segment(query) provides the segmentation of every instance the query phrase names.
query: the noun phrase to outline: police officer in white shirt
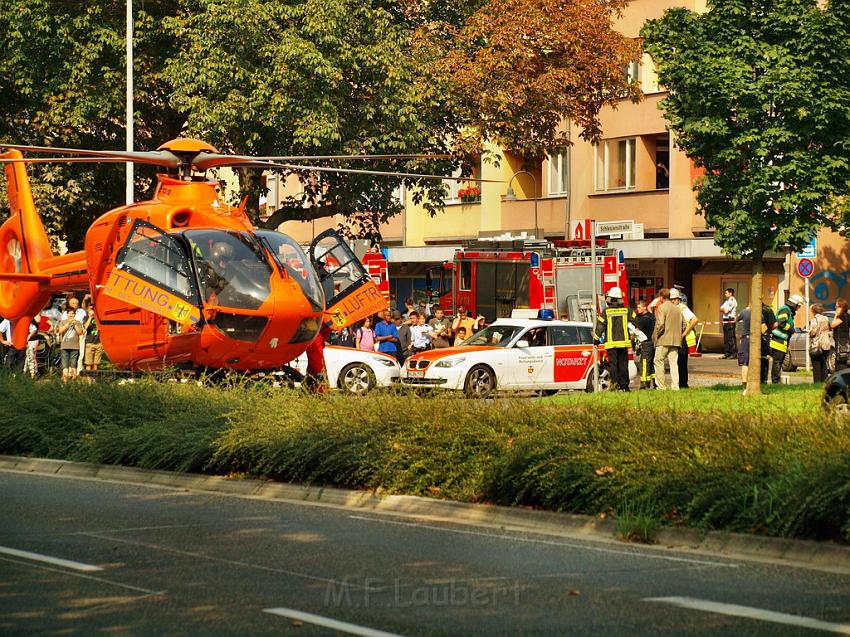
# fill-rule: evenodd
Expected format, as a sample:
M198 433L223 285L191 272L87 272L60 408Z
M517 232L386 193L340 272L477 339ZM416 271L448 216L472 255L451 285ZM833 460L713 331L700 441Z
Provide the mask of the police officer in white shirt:
M721 307L721 320L723 329L724 341L724 359L737 358L737 343L735 334L735 330L737 315L737 301L734 296L734 288L727 288L724 293L725 299Z

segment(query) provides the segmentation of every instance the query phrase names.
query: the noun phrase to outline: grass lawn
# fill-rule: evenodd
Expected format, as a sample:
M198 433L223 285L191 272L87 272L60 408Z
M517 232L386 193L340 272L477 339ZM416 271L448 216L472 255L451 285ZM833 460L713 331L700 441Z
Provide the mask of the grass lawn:
M478 402L441 394L429 397L387 391L356 399L335 393L319 396L258 386L206 387L145 379L134 384L35 382L19 377L0 376L6 407L0 414L0 453L175 470L246 476L508 505L518 505L614 517L624 521L637 520L645 535L660 525L681 525L850 542L850 421L822 412L819 389L810 386L766 386L764 396L744 399L737 387L600 395L566 394L540 400L520 397Z

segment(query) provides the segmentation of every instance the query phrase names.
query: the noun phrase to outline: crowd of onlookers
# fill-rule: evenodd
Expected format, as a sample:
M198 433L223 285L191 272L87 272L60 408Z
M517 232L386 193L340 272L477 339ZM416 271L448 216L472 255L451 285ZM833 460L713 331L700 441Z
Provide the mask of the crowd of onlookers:
M376 351L394 356L401 364L412 355L426 350L446 348L458 345L484 326L484 316L471 317L463 305L458 306L453 318L447 317L443 308L421 299L416 305L412 298L406 298L402 309L388 309L332 336L331 343L369 351Z
M6 319L0 320L0 344L4 348L3 363L10 370L21 370L34 377L45 367L59 365L65 381L74 379L82 369L97 370L102 362L103 350L91 295L85 295L81 300L73 295L52 303L36 315L29 324L27 346L21 349L14 347L12 340L13 323Z
M819 303L811 304L808 318L804 316L799 321L801 327L808 331L809 355L815 384L824 382L830 374L829 361L834 359L836 371L850 367L850 315L847 310L850 306L847 300L840 298L835 302L835 311L832 318L826 317L824 306ZM761 314L760 375L762 382L766 382L768 375L768 367L772 358L772 369L769 375L774 383L779 382L782 361L787 351L778 357L773 336L784 320L782 314L784 307L776 314L770 306L764 305ZM749 363L750 324L751 326L750 310L748 306L741 314L736 324L736 334L739 344L737 356L742 369L742 380L746 385L747 371ZM785 307L790 305L792 319L798 308L789 300Z

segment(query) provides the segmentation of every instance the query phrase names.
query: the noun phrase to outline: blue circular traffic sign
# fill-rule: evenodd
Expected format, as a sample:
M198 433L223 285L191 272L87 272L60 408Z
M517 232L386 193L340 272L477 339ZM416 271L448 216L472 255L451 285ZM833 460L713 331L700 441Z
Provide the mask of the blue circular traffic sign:
M812 260L808 258L803 258L798 261L797 266L797 271L800 276L804 278L809 278L813 274L814 268L814 264Z

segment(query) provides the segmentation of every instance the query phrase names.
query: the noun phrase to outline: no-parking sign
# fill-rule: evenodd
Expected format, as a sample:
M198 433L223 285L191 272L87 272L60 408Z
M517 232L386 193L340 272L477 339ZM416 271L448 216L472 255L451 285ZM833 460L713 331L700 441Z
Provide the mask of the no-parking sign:
M808 278L812 276L814 269L814 264L812 260L808 258L803 258L798 261L797 266L797 273L803 278Z

